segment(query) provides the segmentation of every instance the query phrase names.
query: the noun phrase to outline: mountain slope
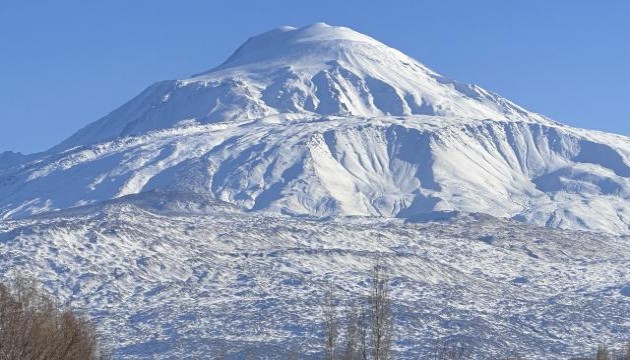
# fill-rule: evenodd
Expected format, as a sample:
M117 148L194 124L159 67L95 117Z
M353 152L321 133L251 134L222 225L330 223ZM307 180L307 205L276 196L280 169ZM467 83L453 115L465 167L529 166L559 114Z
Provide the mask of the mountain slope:
M316 358L322 342L321 304L323 294L332 287L344 307L366 294L369 269L378 257L390 265L396 332L396 359L416 359L428 356L438 337L459 341L477 358L525 355L532 358L566 359L602 342L625 341L630 327L624 314L630 313L630 273L624 269L630 260L627 239L584 232L557 231L480 216L459 216L442 222L406 223L398 219L346 218L325 222L287 216L244 212L230 205L196 194L149 192L103 203L15 221L0 221L0 278L13 270L35 276L59 297L76 308L88 310L97 323L100 336L115 358L208 358L226 348L234 359L244 358L248 349L255 349L257 355L283 359L293 350Z
M482 212L501 217L512 217L539 225L620 233L628 233L630 206L627 200L630 193L628 138L587 132L559 126L489 120L468 120L430 116L420 117L359 119L355 118L309 119L266 118L243 126L193 125L149 133L71 150L23 166L3 177L1 192L5 217L20 216L56 208L64 208L154 189L179 189L208 194L248 209L320 216L347 215L413 217L437 211Z
M321 343L320 300L330 286L337 290L342 308L367 292L366 276L377 258L389 263L397 338L396 359L418 359L430 353L438 337L463 343L477 358L519 356L550 359L568 358L597 343L627 340L630 286L628 235L630 231L630 137L572 128L528 111L487 90L446 79L398 51L350 29L317 24L300 29L285 27L251 38L219 67L183 80L158 82L117 110L81 130L57 146L39 155L0 154L0 280L17 272L34 276L58 297L87 312L97 321L99 333L115 358L205 358L227 347L234 359L245 359L248 347L270 358L286 358L292 350L317 358Z
M529 112L507 100L477 87L448 80L398 51L349 29L316 24L300 29L285 27L251 38L224 63L209 71L184 80L159 82L116 111L81 130L56 147L34 158L0 167L0 217L13 218L86 204L155 189L182 190L206 194L251 210L266 210L298 215L329 216L344 215L425 218L436 212L479 212L552 227L601 231L619 234L630 233L630 138L571 128Z

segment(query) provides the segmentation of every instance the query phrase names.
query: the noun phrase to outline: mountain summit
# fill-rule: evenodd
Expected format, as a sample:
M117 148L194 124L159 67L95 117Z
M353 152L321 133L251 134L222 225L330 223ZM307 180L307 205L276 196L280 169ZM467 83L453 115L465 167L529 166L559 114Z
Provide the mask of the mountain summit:
M281 114L356 116L362 117L424 115L454 116L479 119L490 118L513 119L549 123L547 119L528 112L507 100L473 85L458 83L441 76L406 55L367 36L347 28L318 23L302 28L282 27L251 38L240 47L221 65L211 70L184 80L160 82L152 86L135 99L113 113L79 132L55 149L72 147L171 127L183 119L193 119L201 123L207 123L243 121Z
M274 211L292 215L333 216L357 215L425 219L453 212L478 212L551 227L602 231L620 234L630 233L630 139L622 136L571 128L524 109L499 96L475 86L449 80L402 53L354 30L319 23L302 28L282 27L251 38L220 66L189 78L156 83L122 107L81 130L44 154L0 165L0 216L9 219L155 190L174 191L202 194L252 210Z
M317 23L301 28L286 26L278 28L251 38L238 48L229 59L214 70L229 68L258 63L267 68L270 63L281 62L285 64L293 62L300 63L309 62L314 65L324 65L327 61L347 59L354 56L364 56L359 51L366 48L376 49L381 51L388 48L374 39L370 37L345 27L334 27L324 23Z

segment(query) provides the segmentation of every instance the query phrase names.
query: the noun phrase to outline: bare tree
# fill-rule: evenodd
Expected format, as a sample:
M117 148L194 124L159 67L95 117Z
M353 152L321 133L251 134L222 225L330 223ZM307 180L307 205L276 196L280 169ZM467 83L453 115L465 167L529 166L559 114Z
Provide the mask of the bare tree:
M336 355L337 341L339 333L338 328L337 312L335 300L332 290L329 290L325 296L323 308L323 313L325 325L325 360L336 360Z
M324 352L326 360L365 360L369 358L375 360L386 360L391 358L391 346L393 327L389 289L389 280L387 268L378 262L373 268L371 273L369 294L365 300L355 302L346 308L346 313L342 317L338 312L337 300L330 289L326 294L322 305L325 330ZM345 319L345 328L341 329L341 319Z
M72 360L95 359L99 357L99 353L93 328L89 322L68 310L64 310L46 296L33 282L22 277L18 277L12 284L6 285L0 284L0 359L21 359Z
M359 304L360 305L349 307L346 319L346 341L344 353L342 358L345 360L363 360L367 359L367 340L366 317L363 305Z
M375 360L386 360L390 358L393 327L393 321L391 311L391 306L389 288L389 277L388 270L379 260L372 270L371 283L371 292L369 300L370 308L372 358Z

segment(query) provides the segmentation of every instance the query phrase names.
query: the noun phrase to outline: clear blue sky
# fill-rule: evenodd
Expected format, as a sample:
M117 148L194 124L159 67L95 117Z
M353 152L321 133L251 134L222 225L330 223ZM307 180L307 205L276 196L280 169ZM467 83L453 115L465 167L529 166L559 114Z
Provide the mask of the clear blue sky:
M248 37L281 25L301 26L320 21L354 28L406 53L446 76L460 81L475 83L505 96L525 107L571 125L630 135L630 0L585 1L555 0L451 0L369 1L324 0L310 1L111 0L103 1L69 0L0 0L0 151L11 150L29 153L49 148L80 128L113 110L155 81L180 78L211 68L221 62Z

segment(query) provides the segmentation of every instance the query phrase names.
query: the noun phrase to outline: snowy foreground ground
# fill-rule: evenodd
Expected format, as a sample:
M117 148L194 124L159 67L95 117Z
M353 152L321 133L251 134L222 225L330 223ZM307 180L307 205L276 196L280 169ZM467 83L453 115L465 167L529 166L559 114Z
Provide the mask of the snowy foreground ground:
M315 356L322 342L321 305L324 292L332 287L342 301L359 298L366 293L368 271L378 256L391 264L397 359L414 359L429 351L438 337L460 340L478 357L520 355L530 358L560 359L580 354L584 347L602 342L621 341L630 333L630 283L628 238L593 233L560 231L524 225L480 215L457 215L447 219L416 223L393 219L357 218L335 218L324 221L263 213L248 213L199 195L150 192L105 203L21 220L0 222L0 272L31 274L44 281L46 287L77 308L83 308L97 320L99 332L114 358L143 358L204 357L227 348L237 358L250 348L278 359L286 356L287 350Z

